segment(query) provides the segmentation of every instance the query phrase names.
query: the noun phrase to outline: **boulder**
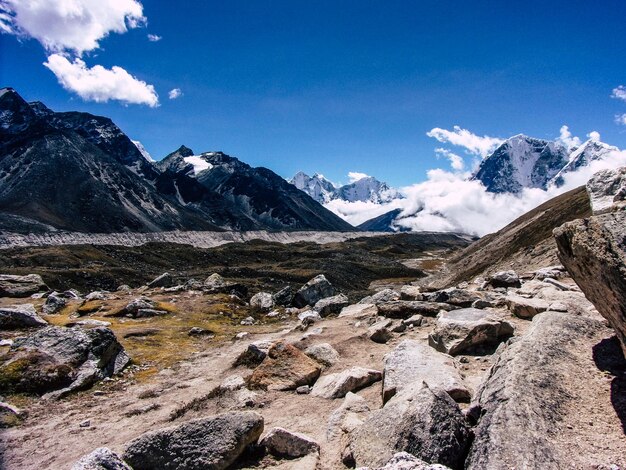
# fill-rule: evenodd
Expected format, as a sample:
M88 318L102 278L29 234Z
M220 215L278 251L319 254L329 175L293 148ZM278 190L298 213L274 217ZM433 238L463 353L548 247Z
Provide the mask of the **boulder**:
M164 315L168 314L170 312L163 310L159 310L151 308L139 308L141 309L137 309L134 315L135 318L147 318Z
M320 374L321 369L320 365L294 346L281 341L273 344L269 349L267 355L263 361L253 372L249 380L249 387L254 388L273 390L294 390L298 387L304 385L312 385Z
M275 305L282 306L286 307L291 305L293 300L294 294L293 290L291 286L287 286L272 295L273 299Z
M326 438L329 442L345 433L349 433L358 426L362 424L370 411L368 404L364 398L352 392L348 392L340 406L332 412L329 418L326 431Z
M588 181L586 185L586 189L589 196L592 211L594 215L598 215L618 210L624 207L626 196L626 168L622 168L602 170L594 174Z
M481 294L475 291L471 291L466 289L452 288L438 291L424 295L424 299L433 302L446 303L460 307L470 307L474 302L483 298Z
M313 310L307 310L298 314L298 318L300 321L302 326L308 326L314 323L323 320L319 313Z
M322 273L321 274L310 280L297 291L292 302L294 306L301 308L307 306L313 306L320 300L324 298L335 296L335 289Z
M262 363L266 356L268 351L273 343L272 341L266 340L261 340L249 344L245 350L235 360L234 367L243 365L249 367L255 367Z
M331 297L324 298L315 303L314 309L323 317L328 316L332 314L337 314L341 312L341 310L349 304L349 298L343 294L339 294Z
M368 317L373 317L377 316L378 312L378 307L374 304L362 304L358 303L360 304L355 304L344 307L339 314L339 318L348 317L352 317L356 319L360 319Z
M474 429L475 438L464 467L469 470L521 468L539 468L543 469L582 468L588 466L587 456L577 456L570 444L579 438L581 430L569 431L563 422L565 418L580 409L580 394L589 393L578 388L578 383L589 375L592 348L608 333L601 321L560 312L545 312L534 317L527 333L499 349L492 367L477 392L469 414L479 421ZM606 409L592 400L593 406L583 406L586 424L595 414L606 414ZM594 461L604 461L598 454Z
M205 292L213 294L229 294L236 295L240 297L245 297L247 294L247 288L241 284L225 280L223 277L216 273L214 273L205 280L202 288Z
M85 301L104 300L108 299L108 293L103 291L93 291L85 296Z
M62 308L66 306L67 302L66 298L57 292L53 292L48 295L41 311L45 314L54 314L61 310Z
M377 343L384 344L386 343L393 337L390 330L393 324L392 320L384 319L375 323L367 329L367 334L368 338Z
M397 453L382 467L373 468L369 467L362 467L358 470L451 470L449 467L438 464L430 464L406 452Z
M417 286L409 285L403 285L400 290L400 300L409 300L413 301L418 300L424 300L421 292L421 288Z
M626 212L620 211L592 217L588 219L571 221L558 228L554 232L559 252L559 258L587 298L591 301L598 311L609 323L616 332L626 356L626 249L624 242L626 235Z
M504 271L498 272L489 277L487 284L495 288L504 287L502 288L515 287L521 287L521 282L519 277L517 273L512 270Z
M165 272L154 279L147 284L147 287L152 288L164 287L167 288L173 286L174 282L173 277L169 273Z
M439 352L417 340L404 340L391 352L384 357L383 384L383 399L385 403L398 393L415 382L420 383L424 382L432 388L440 388L444 390L456 401L469 401L471 394L464 382L455 364L454 359L450 356Z
M457 308L447 303L441 303L422 301L391 301L377 304L379 315L389 318L400 319L405 319L417 314L428 316L435 316L442 310L451 310Z
M451 355L455 355L481 345L496 344L513 335L514 327L506 321L482 310L471 308L466 308L447 312L441 312L438 317L435 330L429 336L429 344L438 351Z
M35 274L23 275L11 275L5 274L0 276L0 297L28 297L39 292L44 292L49 290L47 285L43 281L40 275Z
M266 292L259 292L253 296L250 300L250 305L254 310L264 312L269 312L274 306L274 300L271 294Z
M234 463L248 445L256 442L263 431L263 417L253 412L230 412L207 418L193 420L180 425L146 433L130 442L122 458L135 470L177 470L183 468L187 470L226 469Z
M304 352L308 356L324 366L329 367L335 364L339 359L339 354L330 344L326 343L320 343L308 347Z
M84 456L72 466L72 470L134 470L123 462L119 456L106 447L96 448L93 452Z
M432 389L425 384L417 382L394 397L381 409L373 412L364 423L353 430L349 438L349 453L357 467L366 466L376 467L385 465L397 452L407 452L428 462L439 463L454 468L462 468L464 459L471 440L471 432L460 409L447 393L441 390Z
M44 397L59 398L75 390L85 388L102 379L119 373L131 361L112 331L105 327L85 329L48 326L37 331L30 336L17 338L7 354L6 360L0 367L0 389L41 394L48 392Z
M410 327L410 326L414 327L421 326L424 320L422 315L416 314L406 319L402 320L402 323L407 326Z
M517 317L525 319L531 319L536 315L547 310L549 306L548 302L544 300L536 298L527 298L516 295L510 295L506 297L506 302L511 312Z
M557 279L566 276L567 272L562 264L557 266L551 266L539 269L534 272L533 280L543 280L547 278Z
M356 391L372 384L382 379L382 372L361 367L353 367L338 373L325 375L319 378L313 387L310 395L328 399L343 398L347 393Z
M10 307L0 307L0 330L4 330L34 327L43 327L49 324L36 313L34 305L30 304L24 304Z
M274 427L260 440L259 444L267 449L268 452L278 457L284 457L293 459L302 457L309 454L319 452L320 448L319 444L311 438L303 434L290 431L279 427Z
M359 304L377 304L385 302L390 302L400 300L401 294L395 290L387 288L377 292L360 300Z
M188 335L191 336L201 337L202 336L214 336L214 332L208 329L203 328L199 327L193 327L188 331Z

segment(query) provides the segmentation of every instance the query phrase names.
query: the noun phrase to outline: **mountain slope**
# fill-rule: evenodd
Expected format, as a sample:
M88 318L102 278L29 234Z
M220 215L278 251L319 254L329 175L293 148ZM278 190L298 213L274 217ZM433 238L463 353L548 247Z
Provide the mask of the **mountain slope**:
M235 224L237 229L252 229L267 228L275 230L336 230L340 231L353 230L352 226L328 210L267 168L254 168L221 152L207 152L196 156L189 148L181 147L158 163L159 169L172 180L183 203L190 204L199 211L204 211L210 208L212 214L221 207L229 209L220 216L227 217L233 214L237 214L237 220L231 221L230 225ZM216 222L220 223L220 218L215 218Z
M365 176L351 183L338 187L318 173L315 173L312 177L302 172L298 172L289 182L300 190L304 192L321 204L326 204L331 201L338 199L349 202L355 202L360 201L365 202L382 203L401 196L397 191L390 188L386 183L382 182L371 176Z
M157 164L153 163L110 119L79 112L55 113L39 102L28 104L13 88L0 89L0 230L23 231L57 229L90 232L250 229L291 230L354 230L351 226L267 169L251 167L221 153L197 155L184 147ZM216 169L208 176L202 171L213 167L207 159L212 156Z

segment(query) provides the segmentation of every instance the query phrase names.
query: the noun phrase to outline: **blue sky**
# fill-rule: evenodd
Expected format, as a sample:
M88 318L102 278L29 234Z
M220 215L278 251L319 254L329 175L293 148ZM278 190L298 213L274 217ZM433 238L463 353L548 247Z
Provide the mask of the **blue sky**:
M423 181L431 167L450 168L446 160L436 158L434 148L445 146L425 134L433 128L452 129L455 124L476 134L504 138L517 133L556 139L563 124L583 139L590 131L598 131L605 142L626 148L626 126L615 123L615 115L626 113L626 100L611 98L612 90L626 83L626 1L546 1L505 2L497 1L254 1L142 1L147 24L120 34L113 32L98 41L99 47L81 52L86 66L123 67L132 76L154 86L160 105L89 102L61 86L52 71L43 64L54 51L26 35L0 34L0 85L14 87L28 100L41 100L56 111L79 110L110 117L133 139L140 140L156 160L183 144L197 151L222 150L254 166L265 166L288 178L299 170L322 173L332 180L346 182L348 171L368 173L397 186ZM168 99L168 91L178 87L183 95L174 100ZM461 147L446 146L455 153L472 160ZM156 34L163 39L149 42L146 34Z

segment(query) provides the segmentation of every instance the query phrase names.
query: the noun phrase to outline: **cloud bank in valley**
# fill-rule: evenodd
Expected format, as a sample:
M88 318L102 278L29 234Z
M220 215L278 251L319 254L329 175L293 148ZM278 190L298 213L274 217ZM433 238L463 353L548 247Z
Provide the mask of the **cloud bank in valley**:
M426 181L402 188L398 191L406 198L393 200L384 204L377 204L370 202L360 202L356 203L339 200L332 201L325 206L352 224L357 225L395 209L401 209L394 229L399 230L461 232L481 236L497 231L520 216L551 198L582 185L597 171L626 166L626 151L612 151L604 159L591 162L575 171L564 175L564 184L559 187L551 187L546 190L525 188L520 194L498 194L488 192L481 182L468 180L472 173L459 171L462 167L457 159L450 157L449 153L437 149L441 156L449 159L452 171L437 168L428 171ZM580 145L581 140L570 133L567 126L562 126L558 140L569 147ZM464 142L457 145L473 147L473 152L480 152L481 144L477 144L468 131L463 130ZM587 135L592 140L599 140L599 134L594 131Z

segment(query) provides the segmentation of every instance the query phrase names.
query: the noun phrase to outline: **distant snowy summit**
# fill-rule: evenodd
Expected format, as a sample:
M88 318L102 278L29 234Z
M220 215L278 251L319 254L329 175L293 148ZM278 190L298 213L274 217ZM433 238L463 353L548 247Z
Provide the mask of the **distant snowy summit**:
M569 148L561 142L539 139L520 134L506 140L489 156L483 160L471 179L480 181L490 193L519 193L525 188L535 188L546 189L551 186L561 186L566 175L588 165L593 161L600 160L606 157L609 153L618 149L597 140L590 139L579 146Z
M316 173L312 176L309 176L303 172L298 172L289 182L321 204L326 204L337 199L349 202L355 202L360 201L381 204L403 196L398 191L389 187L386 183L382 182L371 176L365 176L351 183L337 187L322 175Z

